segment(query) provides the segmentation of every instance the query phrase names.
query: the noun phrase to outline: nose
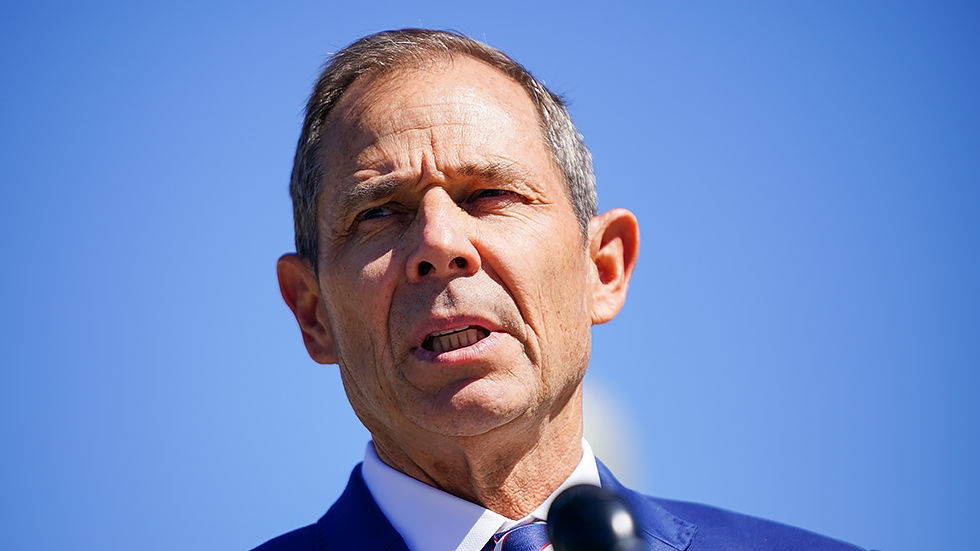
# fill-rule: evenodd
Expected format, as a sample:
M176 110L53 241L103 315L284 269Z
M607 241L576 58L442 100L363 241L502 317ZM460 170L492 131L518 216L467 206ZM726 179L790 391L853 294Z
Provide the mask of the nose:
M407 261L407 272L409 280L413 282L420 282L427 278L444 278L474 275L480 268L480 257L471 239L472 229L468 214L456 204L446 191L440 188L431 188L423 196L415 222L419 237L416 245Z

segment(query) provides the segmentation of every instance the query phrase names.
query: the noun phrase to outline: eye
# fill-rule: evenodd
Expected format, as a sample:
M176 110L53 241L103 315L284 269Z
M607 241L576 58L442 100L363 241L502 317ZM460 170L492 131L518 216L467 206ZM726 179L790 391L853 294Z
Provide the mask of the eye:
M471 198L471 201L486 198L509 196L513 195L513 193L509 191L497 189L483 189L475 192Z
M486 189L475 189L465 202L465 209L472 214L482 213L487 214L504 212L519 205L528 203L527 197L511 189L485 188Z
M386 217L396 213L395 209L389 205L382 205L376 207L370 208L363 211L358 215L357 220L358 222L362 222L370 220L374 220Z

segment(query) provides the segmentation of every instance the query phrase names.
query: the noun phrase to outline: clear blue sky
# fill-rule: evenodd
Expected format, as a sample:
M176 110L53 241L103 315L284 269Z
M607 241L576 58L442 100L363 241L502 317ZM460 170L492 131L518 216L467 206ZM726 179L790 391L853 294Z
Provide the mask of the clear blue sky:
M457 29L510 53L571 102L571 111L595 156L601 208L630 207L639 217L644 243L627 306L617 321L596 329L591 373L631 417L642 490L664 497L700 501L801 526L865 546L896 551L971 548L980 511L980 62L980 9L971 2L756 2L532 3L396 2L339 7L329 2L36 3L4 2L0 18L0 549L245 550L274 535L316 520L339 494L368 437L348 407L335 369L311 362L275 283L275 259L293 248L287 181L304 102L325 55L370 32L407 25Z

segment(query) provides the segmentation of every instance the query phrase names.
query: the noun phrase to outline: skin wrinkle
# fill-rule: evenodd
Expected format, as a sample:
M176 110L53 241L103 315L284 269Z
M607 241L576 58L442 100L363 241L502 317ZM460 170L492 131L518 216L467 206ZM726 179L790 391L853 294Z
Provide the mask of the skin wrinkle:
M334 218L339 226L348 224L355 212L367 207L381 204L384 199L393 198L407 183L404 178L397 174L383 173L376 176L365 176L364 172L377 173L373 170L360 170L354 176L362 180L346 186L339 194L339 198L335 201L338 206ZM479 165L467 164L452 172L451 176L455 175L468 176L474 179L474 186L514 186L518 188L524 188L533 195L539 197L544 193L536 186L525 170L522 170L514 160L508 160L509 164L490 162ZM413 183L417 185L422 178L420 177Z
M407 72L420 73L432 71L435 77L451 72L457 61L456 56L448 56L441 59L437 59L421 64L416 70L410 71L403 70L385 71L381 74L363 74L340 99L324 126L328 129L338 122L352 124L364 116L375 104L383 102L384 97L400 91L406 87L408 81L400 78ZM447 100L437 102L425 103L415 106L416 110L426 113L433 109L447 105ZM461 96L479 104L480 93L474 89ZM344 136L346 151L354 151L354 138L349 136ZM397 133L419 130L426 130L427 126L420 124L408 128L398 129ZM349 100L359 92L364 96L362 101L352 107ZM503 117L512 119L509 109L496 111ZM333 149L332 145L325 143L321 149L321 153ZM469 121L447 124L460 126L473 125ZM464 57L462 61L469 63L473 60ZM513 104L508 102L507 107L514 108ZM434 140L430 140L432 144L438 147ZM535 119L539 118L535 111Z
M340 223L349 224L341 221L348 220L354 217L353 211L384 204L385 199L393 201L398 199L397 192L401 191L405 186L397 176L385 175L375 182L365 182L346 188L340 195L341 212L337 217ZM464 166L462 170L455 171L461 173L471 172L500 174L505 173L523 175L524 171L507 168L501 168L497 163L486 163L488 167L476 166ZM512 185L512 181L482 182L477 181L472 184L473 188L490 187L502 187L506 188ZM526 186L539 194L526 200L527 204L544 205L550 204L539 199L540 191L533 186ZM346 227L334 232L334 239L347 238L352 233L352 229ZM522 212L502 212L503 216L523 216ZM403 209L409 212L417 211L418 207L407 205ZM525 220L531 224L540 224L537 220L525 216ZM520 191L523 181L516 186ZM457 202L466 204L462 198ZM523 193L531 193L525 189ZM354 197L367 199L358 199Z

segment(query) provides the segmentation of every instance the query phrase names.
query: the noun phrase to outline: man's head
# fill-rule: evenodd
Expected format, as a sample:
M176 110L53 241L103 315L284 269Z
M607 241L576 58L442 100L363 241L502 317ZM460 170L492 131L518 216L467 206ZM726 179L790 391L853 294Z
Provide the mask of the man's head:
M561 417L572 432L579 431L577 414L567 414L566 405L578 405L580 383L589 360L591 325L611 320L622 305L639 240L634 217L623 209L584 218L595 204L568 191L568 177L555 158L589 157L569 120L573 152L556 153L542 126L542 111L526 83L480 56L401 44L405 51L370 70L337 70L351 75L325 115L316 114L322 101L314 101L328 76L320 78L297 155L297 171L314 175L315 249L280 259L279 274L283 295L298 319L310 355L320 363L338 363L351 404L380 446L408 455L434 449L441 440L519 433L533 445L551 420ZM420 30L364 40L419 40ZM337 55L326 73L339 63L355 64L347 50ZM432 35L471 44L455 35ZM315 150L304 153L305 144L316 142Z

